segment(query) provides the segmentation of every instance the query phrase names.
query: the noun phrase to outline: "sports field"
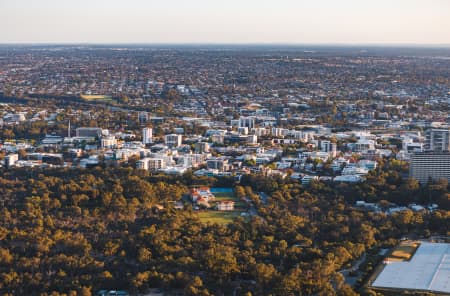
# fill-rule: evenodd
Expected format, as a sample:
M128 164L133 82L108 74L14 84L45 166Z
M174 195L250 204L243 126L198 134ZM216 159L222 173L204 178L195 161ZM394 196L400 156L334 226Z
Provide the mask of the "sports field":
M205 210L207 211L198 212L198 215L200 219L203 223L211 223L224 224L228 224L232 222L235 218L240 216L241 212L235 211L229 211L227 212L223 211L209 210Z
M210 191L215 197L214 201L210 202L212 209L198 212L198 216L203 223L209 223L226 224L230 223L237 217L241 216L241 213L246 211L246 204L242 201L237 198L234 193L233 188L211 188ZM224 201L228 201L231 200L235 202L235 211L221 211L215 210L215 206L217 202Z
M88 101L110 101L113 99L109 96L103 95L80 95L81 99Z

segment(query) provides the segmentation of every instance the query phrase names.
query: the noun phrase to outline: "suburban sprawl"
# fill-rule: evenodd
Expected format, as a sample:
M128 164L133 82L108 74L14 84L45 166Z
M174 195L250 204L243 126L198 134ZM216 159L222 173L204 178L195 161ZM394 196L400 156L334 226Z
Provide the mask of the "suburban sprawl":
M443 48L322 47L130 46L62 46L50 45L20 46L4 45L0 47L0 281L1 295L31 295L36 291L81 295L220 295L410 295L449 294L450 212L450 50Z

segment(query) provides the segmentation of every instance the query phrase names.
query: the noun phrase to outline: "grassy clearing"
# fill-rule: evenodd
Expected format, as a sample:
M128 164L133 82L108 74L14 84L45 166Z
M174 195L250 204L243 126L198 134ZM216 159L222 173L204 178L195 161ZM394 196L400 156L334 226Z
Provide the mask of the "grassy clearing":
M234 199L235 197L233 192L216 192L212 194L218 199Z
M229 212L219 211L201 211L203 212L198 212L198 216L202 223L208 223L227 224L232 223L235 218L240 216L241 212L233 211Z
M245 208L246 206L245 202L244 202L237 198L234 194L234 192L215 192L217 193L213 193L215 197L215 202L225 201L232 200L235 202L235 207L238 208Z
M245 211L247 206L245 202L242 201L236 197L233 191L225 192L211 190L215 197L215 200L210 202L211 208L215 208L216 204L221 201L227 201L231 200L235 202L235 211L222 211L210 210L202 211L198 212L198 216L202 223L208 223L227 224L231 223L237 217L241 216L241 213Z
M81 99L88 101L110 101L111 99L111 97L110 96L102 95L80 95Z

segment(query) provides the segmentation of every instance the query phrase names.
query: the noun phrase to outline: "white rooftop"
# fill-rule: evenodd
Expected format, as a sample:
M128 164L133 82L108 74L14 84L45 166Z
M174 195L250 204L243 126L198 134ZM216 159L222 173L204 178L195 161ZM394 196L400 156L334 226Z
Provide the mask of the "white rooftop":
M403 262L393 262L387 265L377 278L372 285L373 287L386 288L417 290L423 290L437 292L450 293L450 244L440 243L428 243L422 242L411 260Z

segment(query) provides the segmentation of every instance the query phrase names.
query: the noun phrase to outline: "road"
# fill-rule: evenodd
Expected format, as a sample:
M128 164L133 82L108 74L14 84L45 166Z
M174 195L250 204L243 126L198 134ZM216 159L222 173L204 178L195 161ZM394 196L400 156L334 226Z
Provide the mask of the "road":
M344 277L345 279L345 283L353 287L357 282L357 281L361 275L360 275L359 271L357 275L358 276L350 276L350 273L353 271L358 271L360 266L366 259L366 253L364 252L360 258L356 261L353 263L352 267L348 269L344 269L339 271Z

